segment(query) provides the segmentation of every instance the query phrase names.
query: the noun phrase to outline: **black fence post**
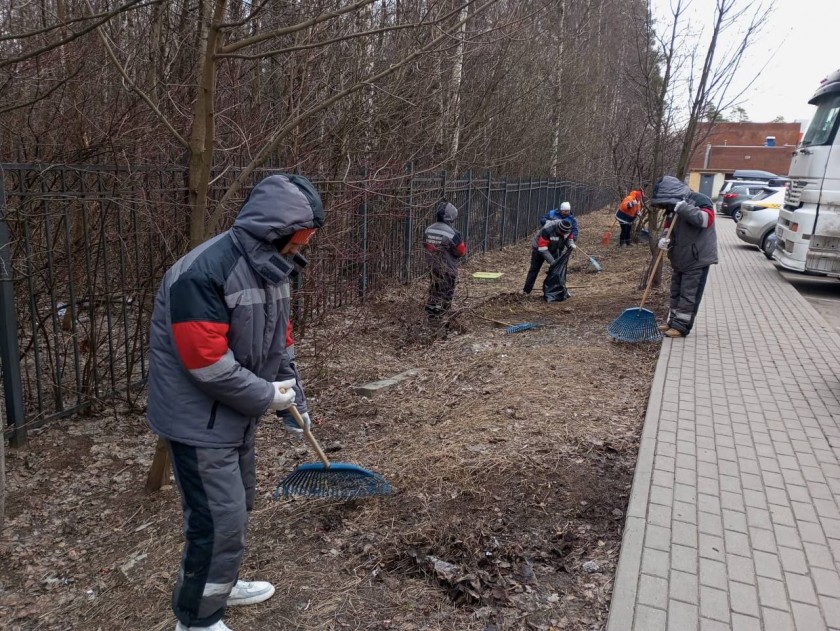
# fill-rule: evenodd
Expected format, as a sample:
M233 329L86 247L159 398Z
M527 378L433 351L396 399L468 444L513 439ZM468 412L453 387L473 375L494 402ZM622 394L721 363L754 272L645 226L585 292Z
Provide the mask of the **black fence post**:
M531 225L527 222L532 222L533 218L531 217L532 207L533 180L533 178L529 176L528 185L528 198L525 221L526 220L526 226ZM527 227L526 231L530 229Z
M464 225L464 232L463 239L467 246L467 251L469 254L471 248L470 239L470 211L472 199L472 187L473 177L472 168L466 171L467 184Z
M515 221L514 240L515 242L519 240L519 224L521 204L521 199L522 185L523 181L521 177L517 180L517 193L516 204Z
M5 188L0 175L0 314L3 324L0 333L0 361L3 371L3 386L6 414L5 424L12 428L10 443L11 447L21 447L26 441L25 416L19 358L18 325L14 297L10 232L6 220ZM3 433L7 429L3 426ZM0 442L0 449L4 448Z
M364 189L362 202L360 206L361 232L361 261L359 281L359 294L360 298L364 299L368 285L368 203L369 199L368 178L367 168L363 168L362 174L364 181Z
M508 183L507 178L504 181L504 194L502 208L500 235L500 249L505 247L506 225L506 221L509 210L508 207Z
M409 162L407 166L407 171L409 190L408 188L407 212L403 227L404 245L404 280L406 284L411 281L411 259L412 237L413 226L412 225L414 194L414 177L413 162Z
M488 247L489 225L490 220L491 198L492 175L490 170L488 170L486 175L487 179L487 183L485 203L484 221L483 232L482 251L486 252Z

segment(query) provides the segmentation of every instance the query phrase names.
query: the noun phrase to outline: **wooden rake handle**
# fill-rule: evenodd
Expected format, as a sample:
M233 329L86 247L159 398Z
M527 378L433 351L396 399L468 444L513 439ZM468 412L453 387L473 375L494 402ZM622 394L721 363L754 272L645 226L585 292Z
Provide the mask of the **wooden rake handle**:
M659 248L659 251L653 267L652 267L644 294L640 303L639 309L642 309L647 299L652 286L653 280L656 274L658 268L666 251ZM675 214L665 236L666 239L670 238L672 232L677 221L677 217Z
M331 464L318 442L307 426L296 406L293 404L288 409L302 431L305 438L309 444L316 453L326 468L330 468Z

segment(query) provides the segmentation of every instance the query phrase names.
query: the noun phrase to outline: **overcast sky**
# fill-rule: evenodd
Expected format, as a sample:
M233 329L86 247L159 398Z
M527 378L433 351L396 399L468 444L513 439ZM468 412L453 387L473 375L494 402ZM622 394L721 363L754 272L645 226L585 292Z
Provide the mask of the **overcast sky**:
M840 47L837 43L840 26L840 0L776 0L774 9L760 36L747 52L730 92L737 93L754 78L758 77L742 98L741 106L745 109L751 121L766 122L780 115L789 122L800 119L809 119L815 108L807 103L821 81L830 73L840 68ZM716 0L691 0L690 12L692 29L710 31ZM673 0L651 0L660 27L672 22L669 6ZM750 0L740 0L742 6Z

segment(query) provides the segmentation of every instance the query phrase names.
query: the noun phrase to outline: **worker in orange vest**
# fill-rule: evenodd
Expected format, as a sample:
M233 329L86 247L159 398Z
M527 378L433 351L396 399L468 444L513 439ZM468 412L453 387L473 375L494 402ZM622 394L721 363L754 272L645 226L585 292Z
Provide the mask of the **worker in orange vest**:
M632 190L622 201L616 214L615 217L620 226L620 235L619 246L631 246L631 234L632 226L641 211L643 194L641 190Z

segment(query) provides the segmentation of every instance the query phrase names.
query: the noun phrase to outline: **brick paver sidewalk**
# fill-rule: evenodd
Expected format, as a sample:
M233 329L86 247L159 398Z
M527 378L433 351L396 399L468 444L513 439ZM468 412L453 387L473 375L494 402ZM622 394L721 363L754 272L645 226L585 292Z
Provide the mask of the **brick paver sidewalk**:
M664 341L649 400L607 631L825 630L840 627L840 339L808 303L757 250L738 241L732 222L721 217L717 223L721 264L713 266L695 330L689 338Z

